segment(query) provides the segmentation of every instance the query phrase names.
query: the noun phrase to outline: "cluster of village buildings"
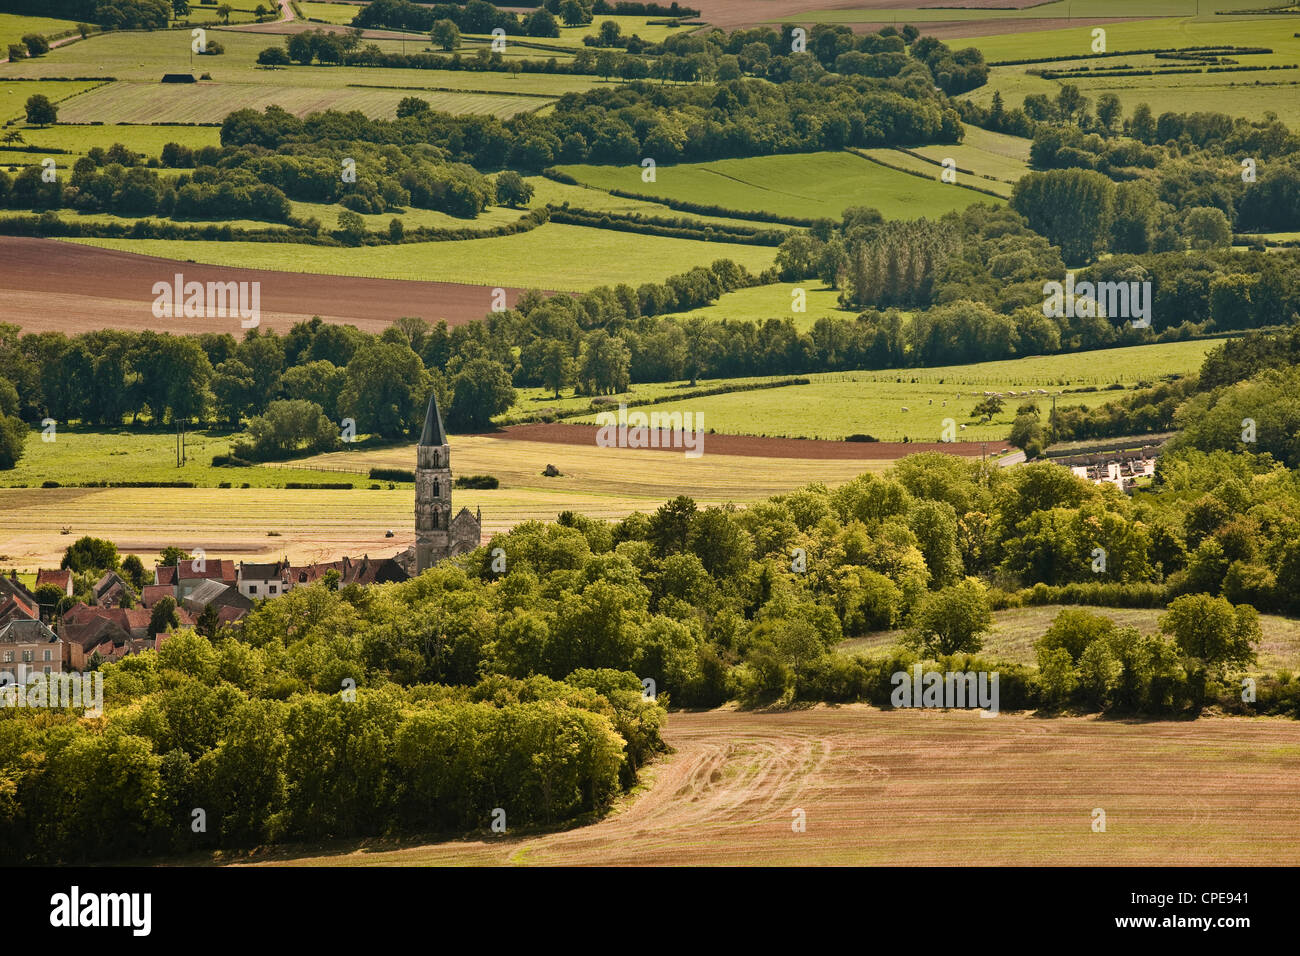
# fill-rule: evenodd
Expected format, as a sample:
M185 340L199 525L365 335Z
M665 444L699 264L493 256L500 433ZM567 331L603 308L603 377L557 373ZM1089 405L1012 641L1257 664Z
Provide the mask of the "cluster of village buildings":
M0 683L23 683L25 675L81 671L96 663L113 661L145 649L156 649L171 631L150 634L154 606L164 598L172 598L179 627L194 627L207 608L213 607L218 627L236 627L259 600L276 598L295 588L324 580L336 571L339 586L380 584L410 579L408 571L394 558L372 559L366 556L360 559L344 558L338 561L295 566L284 560L265 564L221 559L185 559L155 568L154 581L137 591L118 572L108 571L93 585L89 602L79 601L56 616L56 607L40 604L35 594L20 582L15 571L8 578L0 574ZM75 590L71 570L38 570L35 589L52 584L71 599Z

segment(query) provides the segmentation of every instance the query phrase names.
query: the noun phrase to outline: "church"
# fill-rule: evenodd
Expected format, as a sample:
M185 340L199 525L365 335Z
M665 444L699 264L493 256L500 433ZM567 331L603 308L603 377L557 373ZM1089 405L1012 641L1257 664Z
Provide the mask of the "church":
M413 556L410 548L401 558L414 574L419 574L444 559L473 550L481 544L481 513L473 514L464 507L452 518L452 478L449 448L436 396L431 394L422 434L418 445L415 478L415 520L416 540Z

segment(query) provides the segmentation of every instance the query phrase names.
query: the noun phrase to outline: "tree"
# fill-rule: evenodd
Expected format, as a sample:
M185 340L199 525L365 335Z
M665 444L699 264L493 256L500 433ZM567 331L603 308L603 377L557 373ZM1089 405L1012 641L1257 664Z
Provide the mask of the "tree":
M125 557L121 564L121 570L133 588L139 591L148 583L142 561L138 556L132 554Z
M0 414L0 470L6 470L14 468L23 455L26 441L29 431L25 423L17 416Z
M22 41L28 51L29 56L34 57L41 56L49 52L50 44L45 36L38 34L29 34L22 37Z
M972 409L972 418L992 418L998 414L1004 406L1004 400L999 396L993 395L982 398Z
M478 358L467 362L452 381L452 401L448 419L457 428L465 430L479 430L490 425L492 417L509 409L515 403L516 393L509 374L501 363L485 358Z
M338 399L339 412L355 418L359 431L378 434L386 438L396 438L408 434L423 418L430 387L429 377L418 355L407 345L391 342L373 341L358 349L346 367L344 384Z
M52 125L57 122L58 109L44 94L33 94L26 102L26 118L29 125L44 126Z
M1261 633L1257 611L1249 605L1233 605L1224 598L1203 594L1188 594L1177 598L1169 604L1167 611L1160 619L1159 625L1162 632L1171 635L1184 655L1201 661L1209 670L1221 672L1226 666L1242 666L1254 662Z
M148 628L148 634L152 637L179 626L179 618L176 612L176 602L171 596L164 596L155 603L151 611L150 622Z
M981 635L992 627L992 618L985 586L976 579L968 578L962 582L928 594L920 601L914 611L907 641L923 653L931 656L978 651L982 645Z
M215 638L219 625L218 612L215 603L209 603L204 606L197 619L195 629L197 633L210 639Z
M1107 133L1113 132L1122 114L1122 105L1117 95L1111 93L1101 94L1098 100L1096 111L1098 122Z
M1041 454L1044 440L1044 432L1038 415L1026 413L1018 415L1014 421L1008 440L1012 445L1021 449L1029 459L1036 458Z
M590 15L584 5L578 0L562 0L559 12L564 24L571 27L581 25L589 21Z
M367 234L365 222L359 214L349 209L344 209L338 215L338 221L339 227L338 232L339 238L351 245L360 245Z
M552 12L543 6L539 7L523 18L523 26L525 34L532 37L558 38L560 33L558 24Z
M119 565L117 546L110 541L89 536L83 536L66 549L60 567L76 572L116 570Z
M165 567L176 566L178 562L191 560L191 554L188 552L176 546L167 546L160 554L158 560L158 564Z
M543 385L554 392L555 399L559 400L561 390L572 383L575 371L575 363L564 343L557 339L549 339L544 343L541 360L541 374Z
M289 65L291 61L290 53L284 48L280 47L268 47L259 52L257 59L257 63L261 65L269 65L280 66Z
M259 459L276 458L295 453L310 453L334 448L339 439L339 428L325 416L319 405L304 400L277 400L270 403L265 414L249 420L248 431L253 441L252 453Z
M232 6L227 3L223 3L217 6L217 14L222 18L223 22L228 23L233 10Z
M455 50L459 44L461 36L460 31L455 22L449 19L442 19L434 22L431 33L431 41L440 46L443 51L448 52Z
M212 383L216 413L232 427L238 427L243 417L253 409L260 391L255 380L253 370L237 359L230 359L219 364L214 371Z
M396 109L396 117L399 119L411 116L419 116L431 112L431 105L427 100L414 96L407 96L400 100Z
M534 190L532 185L524 181L520 175L513 170L505 170L497 175L495 184L497 201L499 204L517 208L526 205L532 198Z
M178 20L189 15L190 11L190 7L189 0L171 0L171 4L174 18Z
M686 550L688 546L691 529L697 510L697 505L693 498L683 495L679 495L658 508L654 514L650 516L647 538L655 547L658 554L662 556Z
M1054 169L1040 172L1031 172L1020 178L1013 189L1011 206L1027 219L1031 227L1061 249L1061 257L1070 265L1089 262L1103 250L1110 232L1115 190L1115 183L1096 171L1079 169Z
M1194 249L1206 249L1218 247L1225 247L1231 244L1232 228L1227 216L1222 210L1216 207L1195 207L1187 210L1184 216L1184 231Z

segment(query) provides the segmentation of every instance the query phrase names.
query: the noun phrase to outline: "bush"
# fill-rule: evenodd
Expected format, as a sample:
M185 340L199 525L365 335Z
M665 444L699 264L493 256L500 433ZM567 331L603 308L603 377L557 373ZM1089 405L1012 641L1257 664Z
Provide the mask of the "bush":
M497 489L499 486L499 481L495 476L487 475L472 475L468 476L457 476L454 481L454 486L460 488L483 489Z
M368 477L373 480L383 480L409 482L415 482L415 474L413 470L407 469L376 467L369 470Z

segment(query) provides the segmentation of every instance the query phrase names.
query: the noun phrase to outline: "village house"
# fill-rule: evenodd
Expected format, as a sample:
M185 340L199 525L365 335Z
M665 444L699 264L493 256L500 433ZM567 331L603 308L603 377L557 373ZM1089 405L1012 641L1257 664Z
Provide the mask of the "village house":
M289 587L287 580L290 569L288 559L271 563L255 563L240 561L237 576L239 592L246 597L255 600L267 597L275 597L284 593Z
M64 642L45 624L38 620L14 619L0 627L0 683L26 683L25 676L33 673L50 674L61 673L64 669Z
M128 605L133 606L138 603L136 594L129 584L114 571L108 571L98 580L92 588L92 596L94 604L100 607L112 608Z
M179 560L173 565L157 565L155 571L155 585L172 585L175 589L175 598L181 603L196 588L205 581L214 580L230 586L237 585L237 574L234 561L226 559L213 559L196 558Z
M67 667L74 670L83 670L96 655L103 661L112 661L142 650L156 648L158 641L147 633L153 613L146 608L103 608L78 602L61 615L57 630L64 643L64 654ZM179 627L193 627L197 619L188 610L178 607L176 611Z
M24 587L18 579L15 571L7 578L0 574L0 626L14 620L40 620L40 607L34 595Z
M254 602L241 593L239 589L226 585L219 581L210 580L204 582L194 589L182 602L182 606L197 617L209 606L213 605L217 608L219 619L223 610L230 609L226 616L230 624L244 616L254 606Z
M53 570L41 569L37 572L36 589L46 585L50 585L60 588L66 596L71 597L74 592L73 575L71 569L57 569Z
M144 585L141 596L140 606L151 610L162 597L169 597L175 600L175 586L166 584Z

